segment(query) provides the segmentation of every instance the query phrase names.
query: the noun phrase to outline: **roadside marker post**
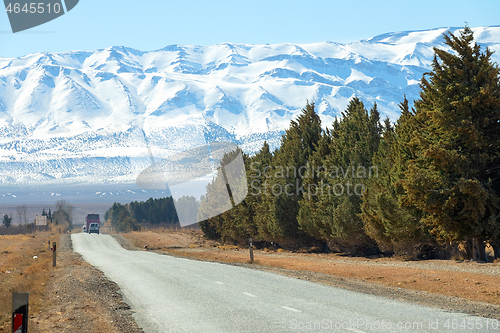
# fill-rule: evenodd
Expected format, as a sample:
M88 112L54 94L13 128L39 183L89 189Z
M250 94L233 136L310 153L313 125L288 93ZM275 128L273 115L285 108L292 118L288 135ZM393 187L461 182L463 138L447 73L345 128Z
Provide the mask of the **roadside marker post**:
M250 261L253 262L254 260L253 249L253 245L252 238L250 238L249 241L250 258Z
M13 312L12 321L12 333L28 333L28 317L29 297L29 293L15 293L14 291L12 301L12 314Z
M53 267L56 267L56 242L53 242Z

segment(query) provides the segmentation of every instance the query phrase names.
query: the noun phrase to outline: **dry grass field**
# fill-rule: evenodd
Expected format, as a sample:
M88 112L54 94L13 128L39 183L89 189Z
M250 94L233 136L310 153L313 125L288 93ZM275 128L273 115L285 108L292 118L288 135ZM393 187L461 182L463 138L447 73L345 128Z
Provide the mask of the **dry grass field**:
M51 235L47 232L23 235L4 235L0 236L0 332L11 332L12 292L29 292L30 296L29 314L30 316L41 311L43 306L42 301L44 294L46 284L50 277L50 272L52 268L52 253L49 249L48 241L58 241L59 235Z

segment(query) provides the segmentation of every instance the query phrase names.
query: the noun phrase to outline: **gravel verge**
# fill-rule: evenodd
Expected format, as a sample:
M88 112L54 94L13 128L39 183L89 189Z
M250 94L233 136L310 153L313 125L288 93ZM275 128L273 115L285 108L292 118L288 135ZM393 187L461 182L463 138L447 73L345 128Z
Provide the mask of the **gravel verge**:
M495 276L500 276L500 265L489 263L478 263L473 261L461 260L433 260L411 261L401 261L387 260L387 258L383 258L372 260L365 260L364 258L356 257L338 257L334 259L326 258L320 254L315 258L308 257L309 260L322 261L326 263L333 263L331 262L353 265L362 265L386 267L396 267L415 268L437 270L446 270L490 275ZM293 256L305 256L302 254L281 253L280 257Z
M57 248L57 264L46 287L44 302L46 306L41 313L31 317L32 326L34 326L34 332L51 332L86 333L90 332L115 333L139 333L144 331L136 323L132 315L133 313L128 305L124 301L118 286L106 278L103 273L85 262L80 255L72 251L70 235L61 235Z

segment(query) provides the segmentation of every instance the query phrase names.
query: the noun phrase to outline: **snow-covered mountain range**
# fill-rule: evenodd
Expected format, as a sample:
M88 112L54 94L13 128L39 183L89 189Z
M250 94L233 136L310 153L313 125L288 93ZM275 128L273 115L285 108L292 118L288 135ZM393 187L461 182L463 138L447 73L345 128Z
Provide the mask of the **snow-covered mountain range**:
M359 96L369 108L376 102L383 116L396 120L399 113L398 105L405 94L410 101L418 98L420 78L430 69L434 47L448 49L441 35L447 30L457 34L458 28L441 28L431 30L390 33L347 44L335 43L256 45L225 43L209 46L171 45L159 50L147 52L119 46L93 51L75 51L60 53L38 53L16 58L0 58L0 185L11 186L65 183L120 183L133 182L136 176L151 163L147 146L155 159L211 141L229 141L237 143L249 154L258 150L265 139L275 147L288 124L309 101L315 102L324 126L328 126L345 108L352 96ZM498 52L492 57L500 64L500 26L472 28L478 43Z

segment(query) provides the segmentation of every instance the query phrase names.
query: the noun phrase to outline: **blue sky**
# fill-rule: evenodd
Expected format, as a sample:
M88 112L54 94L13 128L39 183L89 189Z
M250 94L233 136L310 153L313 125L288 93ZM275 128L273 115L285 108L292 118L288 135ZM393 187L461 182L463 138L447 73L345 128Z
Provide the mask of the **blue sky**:
M470 27L500 25L500 0L473 1L451 0L392 1L354 0L346 1L310 0L306 1L288 0L254 0L250 1L226 0L80 0L79 4L70 12L55 20L23 32L13 34L5 11L0 11L0 57L16 57L31 53L44 51L57 52L73 50L92 50L117 45L127 46L146 51L159 49L171 44L190 44L207 45L225 42L256 44L291 42L289 43L306 43L329 41L347 43L392 31L421 30L442 27L463 26L466 21Z

